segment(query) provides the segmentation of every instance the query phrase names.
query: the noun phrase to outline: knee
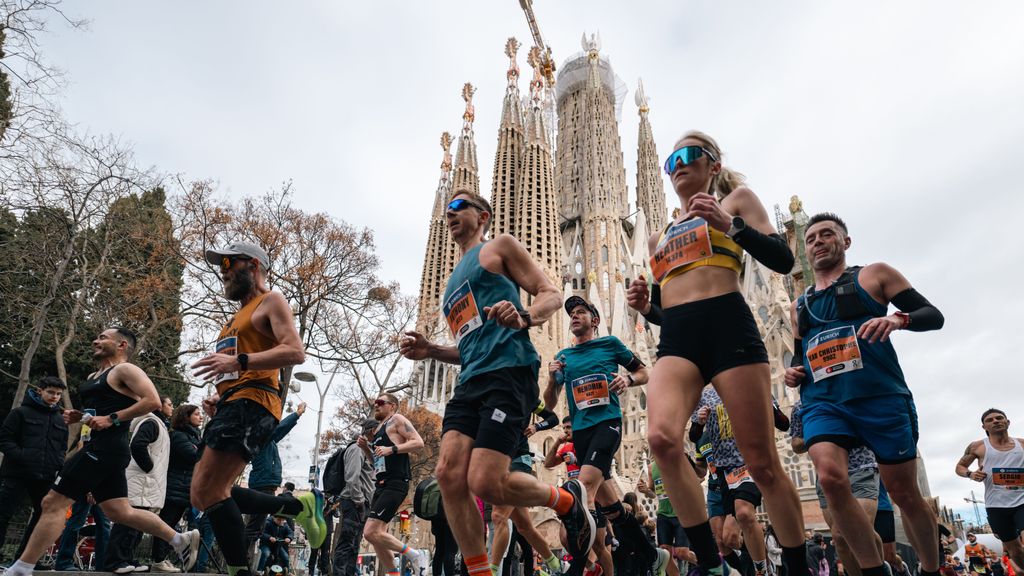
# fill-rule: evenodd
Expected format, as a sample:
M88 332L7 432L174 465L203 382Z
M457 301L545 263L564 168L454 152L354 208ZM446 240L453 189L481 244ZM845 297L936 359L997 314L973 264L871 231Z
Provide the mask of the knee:
M752 506L738 506L735 512L735 516L738 523L744 528L748 528L756 524L757 520Z
M678 458L684 449L683 440L683 429L676 430L675 427L652 424L648 431L647 438L652 452L656 457L663 460Z
M377 539L378 533L377 529L375 524L371 523L367 523L363 529L363 536L366 540L372 544Z
M468 487L471 492L485 501L495 505L505 504L506 501L503 488L504 484L504 478L493 473L493 470L483 469L471 470L468 480Z
M125 524L127 519L131 516L131 508L126 505L124 506L117 506L104 511L109 520L118 524Z
M67 507L66 498L53 492L50 492L45 496L41 502L41 509L44 514L49 514L60 513ZM11 511L16 507L12 506Z
M501 524L504 525L511 516L512 508L504 506L496 506L492 508L491 520L493 524L497 525Z
M908 481L901 480L896 482L890 488L890 483L886 482L885 486L893 503L898 505L901 510L906 511L908 510L913 511L921 508L930 510L926 503L922 497L915 481L912 480Z
M467 478L459 472L458 468L445 461L439 461L436 467L435 472L439 486L444 493L461 493L468 490L468 485Z
M766 453L763 454L759 453L752 458L746 458L747 468L751 476L757 485L765 487L770 487L775 485L781 478L778 472L781 472L779 461Z
M840 470L839 466L827 465L817 470L818 480L823 492L831 498L848 493L852 494L848 475L846 470Z

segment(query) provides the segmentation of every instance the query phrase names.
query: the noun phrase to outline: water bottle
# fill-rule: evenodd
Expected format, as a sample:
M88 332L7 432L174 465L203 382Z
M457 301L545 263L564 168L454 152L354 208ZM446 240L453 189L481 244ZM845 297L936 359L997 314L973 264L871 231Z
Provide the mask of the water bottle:
M560 368L555 371L554 375L556 383L560 386L564 384L564 371ZM561 356L555 359L563 363L564 363L564 356Z
M95 409L84 409L81 421L82 425L81 430L81 439L83 443L88 443L91 439L91 428L87 425L95 415Z

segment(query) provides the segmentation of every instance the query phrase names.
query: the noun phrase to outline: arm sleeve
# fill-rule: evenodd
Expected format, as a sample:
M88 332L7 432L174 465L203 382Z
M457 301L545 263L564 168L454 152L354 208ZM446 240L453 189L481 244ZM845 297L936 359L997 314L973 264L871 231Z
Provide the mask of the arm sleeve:
M295 426L298 422L299 416L297 413L293 413L280 421L273 433L271 440L276 443L281 441Z
M15 409L8 414L0 428L0 453L3 453L5 458L9 458L20 462L24 461L24 457L23 450L19 443L21 439L22 420L20 410Z
M660 285L656 283L651 287L650 301L651 307L647 314L642 315L648 322L654 325L661 325L662 321L662 311L660 297Z
M356 502L362 502L363 498L360 483L360 477L362 473L363 464L365 457L361 449L356 444L352 444L345 451L343 455L344 476L345 486L340 495L341 498L350 500Z
M787 274L792 271L795 261L793 254L784 238L777 233L767 235L749 226L733 236L733 240L752 256L756 260L776 272L782 274Z
M131 457L141 469L148 473L153 469L154 464L150 456L148 448L159 437L159 431L157 428L157 423L150 420L140 424L133 437L130 444Z
M913 288L909 288L892 297L892 302L900 311L909 314L910 322L906 329L910 331L925 331L938 330L944 326L944 317L941 312L924 297Z
M559 420L558 415L549 409L546 409L537 414L544 419L534 425L537 432L550 429L554 427L558 424Z
M645 365L643 363L636 354L617 338L616 339L616 361L619 365L624 367L630 372L634 372Z
M704 431L705 425L692 420L688 436L689 440L694 444L698 443Z

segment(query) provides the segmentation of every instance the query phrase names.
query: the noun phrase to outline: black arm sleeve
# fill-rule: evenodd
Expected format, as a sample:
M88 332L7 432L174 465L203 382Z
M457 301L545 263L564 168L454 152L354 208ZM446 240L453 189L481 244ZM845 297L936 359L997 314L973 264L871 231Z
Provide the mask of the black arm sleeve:
M148 451L148 446L157 440L159 433L156 422L148 421L142 423L137 430L131 441L130 448L132 458L141 469L148 473L153 469L154 464Z
M701 424L697 422L691 422L690 431L689 429L688 438L692 443L697 444L704 432L705 424Z
M892 297L892 302L900 311L908 314L910 318L910 324L906 329L912 331L928 331L940 329L944 324L944 317L940 311L918 292L913 288L909 288Z
M785 432L789 431L791 424L790 420L778 406L773 404L774 427L780 431Z
M535 428L537 432L550 429L557 425L559 421L557 414L548 409L546 409L537 414L544 419L536 424Z
M804 352L803 348L802 339L794 339L794 354L791 360L790 367L799 367L803 365L803 360Z
M643 314L644 318L652 324L661 326L662 320L662 311L660 299L660 285L654 284L652 287L650 297L650 309L647 314Z
M791 272L794 266L795 259L785 239L777 233L766 235L759 231L748 226L738 233L734 235L733 240L749 253L752 257L772 270L781 274L787 274Z

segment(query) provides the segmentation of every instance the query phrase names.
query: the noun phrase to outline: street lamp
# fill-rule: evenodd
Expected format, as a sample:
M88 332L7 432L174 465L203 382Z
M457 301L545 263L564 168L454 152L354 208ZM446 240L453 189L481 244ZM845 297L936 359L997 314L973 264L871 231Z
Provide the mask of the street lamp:
M312 458L313 470L316 475L311 479L311 484L315 487L316 479L319 474L319 462L321 439L323 408L326 394L330 389L339 367L336 365L326 386L321 387L317 376L314 373L303 371L293 373L294 378L303 382L313 382L316 386L318 391L319 397L318 418L315 444Z

